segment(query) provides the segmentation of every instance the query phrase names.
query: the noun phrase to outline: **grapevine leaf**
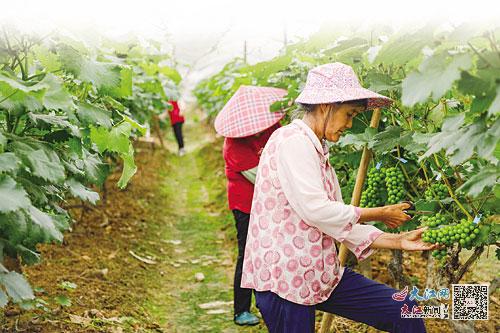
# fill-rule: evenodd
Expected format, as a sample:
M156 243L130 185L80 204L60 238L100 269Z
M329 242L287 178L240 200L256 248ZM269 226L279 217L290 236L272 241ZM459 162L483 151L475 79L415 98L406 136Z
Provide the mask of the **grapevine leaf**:
M385 152L390 150L401 143L401 135L402 131L401 127L397 126L389 126L382 132L376 134L373 138L368 144L368 148L376 150L376 151Z
M369 143L373 140L373 138L377 133L377 129L369 127L365 129L364 133L356 134L351 134L351 133L346 135L339 140L340 145L342 146L351 145L351 144L357 147L361 147Z
M44 146L38 145L37 144L35 149L25 143L17 142L13 144L13 145L18 156L27 160L31 171L34 175L51 182L57 183L63 181L65 178L65 170L56 152Z
M24 300L31 300L35 298L32 290L29 284L24 277L20 274L16 272L11 272L4 274L0 274L0 281L4 286L7 293L12 299L16 304Z
M412 34L407 34L396 36L384 44L375 59L376 64L385 63L392 63L398 65L404 65L414 59L420 57L422 49L430 43L433 32L433 27L426 27Z
M45 123L50 124L64 128L67 128L71 130L72 135L79 137L81 136L80 130L77 126L70 123L67 116L63 116L57 115L53 112L49 114L37 114L29 112L29 116L35 123L35 124L41 121Z
M457 132L460 135L455 142L446 149L446 154L450 156L450 161L452 165L457 165L463 162L473 155L475 147L481 144L485 128L482 123L475 123L468 126Z
M82 160L83 164L83 168L85 172L87 179L93 183L98 185L102 185L108 173L108 169L107 165L103 163L97 154L92 154L86 150L82 148L83 156Z
M442 125L446 110L443 104L444 103L440 103L434 107L429 113L428 118L431 121L432 125L438 128Z
M131 69L127 67L121 68L119 76L120 80L118 85L109 87L110 88L105 88L101 89L101 92L108 95L113 97L120 98L127 97L132 95L132 77L133 73Z
M32 264L39 263L41 258L40 254L22 245L18 244L17 246L16 244L16 249L21 257L23 261L23 263L30 265Z
M110 128L112 126L111 119L111 112L99 107L93 105L88 103L78 103L77 113L81 121L85 124L89 125L93 125L97 124L106 128Z
M12 177L8 176L4 176L0 178L0 212L10 212L15 211L21 208L25 208L30 206L30 201L25 190L16 183Z
M427 201L422 199L415 202L415 207L417 211L438 211L440 207L438 201Z
M33 46L33 51L37 60L40 62L47 72L53 72L58 70L61 68L61 64L58 59L58 57L56 53L52 52L45 47L38 45Z
M65 183L68 185L70 192L72 195L81 199L89 202L95 205L96 203L99 199L99 194L96 192L92 191L87 188L82 184L76 180L72 178Z
M73 100L71 96L62 85L61 80L52 74L48 74L41 82L47 85L47 90L43 97L43 104L47 109L52 110L59 110L74 109L75 107Z
M101 153L105 151L115 152L120 153L128 153L130 143L129 139L131 128L131 124L124 122L114 127L109 131L103 127L97 127L99 128L92 127L90 135L92 141L96 144L98 148Z
M0 173L5 172L13 172L17 170L21 162L15 154L11 152L8 152L0 154Z
M1 308L5 307L8 303L8 297L3 290L0 289L0 308Z
M17 108L20 106L28 110L33 111L42 109L42 100L45 92L48 87L45 83L39 83L32 85L27 85L21 80L15 77L10 77L1 73L0 74L0 100L2 100L2 106L12 110Z
M457 189L473 197L475 197L481 193L486 188L492 187L497 183L500 176L500 168L496 167L487 167L481 169L478 173L473 176Z
M123 119L133 127L131 128L134 128L138 130L142 135L145 135L147 130L147 128L128 116L122 114Z
M134 161L134 155L133 157L134 152L131 143L129 147L129 152L126 154L122 154L120 155L123 160L123 169L122 174L118 182L118 186L123 189L123 187L124 189L131 178L136 172L137 168Z
M54 221L51 216L41 211L37 208L33 206L29 206L28 210L31 221L36 224L46 232L49 237L49 240L54 239L62 243L63 236L61 232L57 229Z
M498 115L499 112L500 114L500 85L498 85L496 89L496 96L492 103L491 103L490 107L488 111L488 116L494 116Z
M82 81L89 82L95 85L98 89L105 88L110 89L119 85L120 83L120 68L118 65L110 63L106 63L90 60L81 55L76 49L68 45L61 45L58 51L60 60L64 69L73 74Z
M458 90L465 95L469 95L480 96L491 88L491 83L476 76L472 75L466 71L461 72L461 77L458 83Z
M381 92L388 91L396 90L396 91L401 89L401 84L397 82L390 76L386 74L374 72L370 72L367 76L367 81L370 84L369 89L379 93Z
M453 58L450 64L447 64L446 56L441 54L429 57L420 65L419 70L410 74L402 82L403 93L401 98L404 106L412 106L418 103L425 102L430 96L435 101L443 96L445 92L450 89L454 81L460 78L460 70L466 70L470 68L472 64L472 60L470 54L465 54L459 55Z
M447 117L443 123L442 130L445 131L453 131L457 130L461 127L464 122L465 118L465 113L462 113L455 116L449 117Z

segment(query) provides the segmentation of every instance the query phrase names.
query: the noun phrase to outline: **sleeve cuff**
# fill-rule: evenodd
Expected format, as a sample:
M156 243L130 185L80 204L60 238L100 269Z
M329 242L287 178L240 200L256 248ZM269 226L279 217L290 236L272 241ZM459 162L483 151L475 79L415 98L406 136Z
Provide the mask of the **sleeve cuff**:
M359 262L367 258L376 251L370 247L371 245L383 232L375 227L368 225L362 225L358 224L355 228L352 233L352 237L351 237L343 242L356 257Z

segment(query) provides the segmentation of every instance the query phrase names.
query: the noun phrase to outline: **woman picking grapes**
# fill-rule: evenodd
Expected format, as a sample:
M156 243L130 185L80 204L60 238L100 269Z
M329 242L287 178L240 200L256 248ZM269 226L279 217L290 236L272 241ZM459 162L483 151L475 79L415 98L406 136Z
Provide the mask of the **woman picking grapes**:
M425 327L422 319L401 319L401 308L405 303L410 309L416 304L411 301L400 302L393 300L392 296L397 290L371 280L340 265L334 241L342 242L361 260L366 259L376 248L397 249L412 251L433 249L437 246L424 243L421 238L422 229L400 234L385 233L372 226L358 223L368 221L381 221L391 228L399 226L411 218L403 211L410 206L404 203L372 208L359 208L343 203L339 185L335 172L330 165L326 141L337 142L345 130L351 127L353 118L365 110L389 105L392 100L361 87L352 68L339 62L316 67L309 72L305 88L297 99L306 112L303 118L275 131L264 148L258 167L243 268L242 287L255 289L257 305L270 332L303 333L314 332L315 309L332 313L391 332L425 332Z

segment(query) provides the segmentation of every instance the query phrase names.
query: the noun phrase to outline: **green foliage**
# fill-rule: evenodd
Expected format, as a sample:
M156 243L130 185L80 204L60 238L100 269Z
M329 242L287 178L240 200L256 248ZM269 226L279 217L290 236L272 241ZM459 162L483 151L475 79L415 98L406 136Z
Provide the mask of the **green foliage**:
M176 70L167 66L169 55L146 51L140 45L121 47L89 48L77 41L53 35L46 36L43 40L6 29L0 40L0 47L7 50L0 58L2 65L0 69L0 258L7 256L21 259L23 263L31 264L40 261L37 243L62 242L64 232L70 228L72 220L68 213L61 207L61 203L72 197L94 204L100 199L95 189L102 185L115 163L121 160L122 173L117 185L124 189L136 171L132 138L146 133L146 127L138 122L149 121L150 117L163 111L165 99L169 97L164 90L176 91L180 78ZM9 300L28 306L33 295L26 280L17 273L7 271L1 265L0 276L0 306L5 306ZM146 86L152 82L159 90L150 92ZM68 306L68 300L61 298L59 303Z

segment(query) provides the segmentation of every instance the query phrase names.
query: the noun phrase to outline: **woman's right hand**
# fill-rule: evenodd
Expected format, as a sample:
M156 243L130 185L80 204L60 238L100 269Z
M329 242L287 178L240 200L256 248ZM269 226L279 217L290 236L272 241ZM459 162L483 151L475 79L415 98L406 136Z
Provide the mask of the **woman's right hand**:
M411 219L411 217L403 211L410 208L410 204L406 203L400 203L398 204L389 205L381 207L381 214L380 219L387 227L392 228L396 228L398 227L407 221Z

